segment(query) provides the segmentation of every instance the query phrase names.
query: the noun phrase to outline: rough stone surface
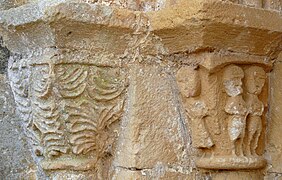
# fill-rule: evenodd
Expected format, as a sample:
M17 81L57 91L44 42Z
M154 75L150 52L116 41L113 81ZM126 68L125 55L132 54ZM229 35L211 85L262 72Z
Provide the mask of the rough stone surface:
M0 74L6 74L7 70L8 63L9 53L10 53L8 49L5 46L4 48L3 42L1 37L0 42Z
M0 42L0 134L2 138L0 162L1 177L5 179L182 179L268 179L280 179L282 172L282 144L277 140L281 135L281 113L279 109L281 105L282 33L281 0L137 0L43 0L9 1L1 0L0 5L0 32L3 37Z
M27 143L27 140L23 132L21 125L20 118L16 114L16 110L12 93L7 76L6 71L6 67L8 59L8 53L6 48L0 45L0 60L1 64L0 83L0 129L1 135L0 152L0 176L5 179L36 179L36 167L31 155L30 151L30 147Z
M273 71L271 77L271 97L270 101L271 103L269 115L269 120L268 133L269 135L267 141L268 139L268 151L267 155L269 162L269 171L272 175L273 176L279 177L279 173L280 175L282 171L282 145L281 141L277 140L281 135L281 118L282 116L280 108L281 108L281 101L282 94L281 89L282 85L280 80L277 80L281 77L282 61L282 54L280 54L280 55L275 63Z

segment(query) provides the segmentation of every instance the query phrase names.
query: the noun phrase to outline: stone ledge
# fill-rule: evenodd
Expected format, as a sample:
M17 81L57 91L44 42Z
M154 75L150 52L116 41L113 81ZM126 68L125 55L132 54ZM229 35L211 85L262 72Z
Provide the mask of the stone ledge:
M249 7L220 1L212 0L202 1L190 1L179 6L167 8L159 11L149 12L145 12L133 11L100 5L92 5L85 3L77 3L54 1L45 4L41 2L41 5L35 3L0 12L0 23L4 32L7 28L13 30L7 33L11 35L17 32L22 32L30 28L29 24L42 24L47 25L54 30L52 35L58 39L64 38L65 34L60 30L67 27L77 27L82 26L85 31L81 31L81 28L73 29L73 31L82 34L90 31L105 32L109 32L112 37L117 36L114 41L121 45L125 43L126 39L118 38L130 33L136 32L143 33L149 32L160 37L169 54L183 52L193 52L206 49L224 49L228 51L266 56L277 57L277 51L282 41L282 17L278 11L274 11ZM55 43L54 45L67 44L63 42ZM123 50L116 47L120 54ZM116 28L116 33L110 30ZM88 34L94 37L95 34ZM43 28L39 26L35 28Z
M203 158L199 159L196 163L197 167L205 169L222 169L231 170L250 169L260 169L266 166L266 161L261 157L213 157L211 158Z

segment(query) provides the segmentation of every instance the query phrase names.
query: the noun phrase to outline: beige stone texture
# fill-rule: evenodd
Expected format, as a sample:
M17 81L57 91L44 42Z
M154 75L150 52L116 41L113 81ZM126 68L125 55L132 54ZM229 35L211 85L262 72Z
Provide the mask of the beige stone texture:
M185 145L184 141L188 141L187 137L183 133L181 121L183 120L179 111L178 103L174 93L173 80L165 71L165 69L152 65L134 65L130 71L130 85L128 89L129 98L127 106L128 110L128 114L125 114L125 119L121 127L123 130L120 135L120 139L119 146L117 150L117 158L116 162L117 166L126 167L133 167L139 169L151 169L158 163L169 165L176 164L181 161L186 154L183 150Z
M271 91L270 102L271 102L270 106L270 110L268 116L269 116L268 129L267 127L268 133L268 137L267 139L268 143L267 150L268 148L267 155L269 163L269 172L278 174L282 172L282 165L281 160L282 156L282 149L281 151L282 144L279 140L281 136L281 110L280 112L281 105L280 100L282 95L281 88L281 83L280 79L282 62L282 54L280 54L280 55L276 62L275 63L272 75L271 76L271 81L270 85Z
M6 110L18 118L18 124L24 133L17 136L25 137L28 145L16 146L31 152L22 155L31 162L23 164L30 167L30 177L25 171L16 176L11 176L6 169L2 171L5 177L40 179L112 179L122 180L127 179L232 179L279 179L282 172L282 145L279 140L281 133L280 117L281 95L282 31L281 0L275 0L119 0L51 0L9 1L1 0L0 5L0 35L4 39L0 43L0 51L8 53L0 64L1 76L0 83L7 82L11 90L5 85L3 92L10 92L11 110ZM14 147L7 143L10 137L4 132L4 146ZM7 131L13 127L4 122L3 129ZM11 164L9 168L20 169L17 164ZM1 157L5 156L2 150ZM0 162L4 164L4 158Z

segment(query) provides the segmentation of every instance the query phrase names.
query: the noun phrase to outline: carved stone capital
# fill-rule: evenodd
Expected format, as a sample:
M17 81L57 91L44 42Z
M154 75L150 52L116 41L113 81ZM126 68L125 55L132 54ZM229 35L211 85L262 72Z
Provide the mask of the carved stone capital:
M267 162L264 157L267 132L267 117L269 93L269 73L272 69L273 63L282 49L282 18L278 11L281 6L277 0L276 6L267 1L263 3L254 0L234 1L206 0L166 0L161 4L157 1L91 1L46 0L28 2L16 8L0 11L0 32L8 49L12 52L9 62L8 73L18 111L21 117L23 126L40 166L46 171L51 172L61 171L72 172L92 171L97 179L107 176L116 177L134 177L135 172L140 177L147 172L154 179L154 172L162 168L167 173L175 172L190 177L193 168L235 170L243 169L247 170L264 168Z

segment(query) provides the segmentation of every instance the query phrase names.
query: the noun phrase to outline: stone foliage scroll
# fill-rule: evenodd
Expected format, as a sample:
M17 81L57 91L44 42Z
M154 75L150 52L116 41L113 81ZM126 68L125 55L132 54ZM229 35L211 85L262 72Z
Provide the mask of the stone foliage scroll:
M200 151L196 163L197 167L207 169L255 169L262 168L267 163L263 157L264 140L266 125L265 117L267 98L267 75L263 65L257 64L252 65L234 64L228 64L214 72L209 70L202 66L196 67L183 66L178 71L176 77L185 108L189 126L192 132L192 146Z
M75 63L62 63L58 64L50 62L34 64L27 59L12 57L10 61L9 72L11 80L11 84L17 106L25 126L25 130L36 155L40 158L43 169L50 170L88 170L95 167L113 142L109 126L120 118L122 114L124 105L125 81L125 77L121 72L120 68L116 67L99 66L91 64Z

